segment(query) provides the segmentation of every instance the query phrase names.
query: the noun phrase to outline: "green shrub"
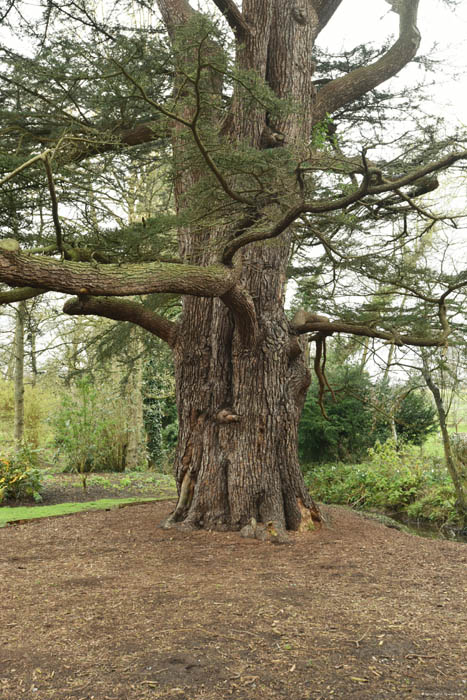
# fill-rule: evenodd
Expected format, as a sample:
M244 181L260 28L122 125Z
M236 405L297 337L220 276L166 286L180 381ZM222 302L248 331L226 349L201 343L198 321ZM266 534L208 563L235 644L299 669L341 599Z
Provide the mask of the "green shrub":
M420 458L417 450L410 446L397 449L393 441L389 440L382 445L377 442L374 448L367 450L370 461L357 465L352 465L339 463L313 466L306 478L316 498L329 502L350 505L354 507L378 507L399 509L415 500L417 492L424 481L425 465Z
M420 519L441 522L444 524L461 524L458 511L456 509L456 496L453 484L447 483L445 484L435 484L427 488L424 494L420 495L415 502L409 505L407 509L407 515L414 519Z
M25 444L16 453L0 458L0 504L5 501L10 500L14 500L33 499L37 502L42 500L40 493L42 488L41 479L41 474L37 466L37 452Z
M368 450L369 461L359 464L330 463L308 465L305 471L305 480L315 498L326 503L345 505L360 509L373 509L396 511L404 513L410 518L430 520L440 523L453 524L461 524L461 519L455 508L456 499L455 492L447 472L440 460L422 456L419 449L411 445L404 445L397 448L392 439L383 444L378 443Z
M396 508L400 508L415 500L417 493L423 484L425 479L424 475L426 463L420 456L419 450L411 445L396 445L393 439L389 439L383 444L377 442L374 447L368 450L368 454L371 461L369 472L371 476L369 498L374 501L373 505L391 506Z
M325 393L324 402L328 419L324 418L318 403L318 387L316 381L308 393L302 414L299 429L299 453L302 460L317 462L328 462L332 460L352 461L364 458L366 451L376 440L371 431L373 420L369 402L372 388L368 375L358 367L345 365L328 372L328 378L334 388L336 400L334 401L329 392Z
M125 467L125 454L128 438L120 397L110 395L102 385L98 389L87 376L77 381L71 392L63 395L61 406L54 419L55 439L57 445L66 458L65 471L78 472L83 474L93 471L123 471Z
M400 440L421 446L430 434L437 430L436 412L428 396L420 391L411 391L410 386L400 387L390 385L386 382L372 383L369 375L358 366L343 363L334 364L330 363L327 373L328 380L333 388L334 398L327 389L324 396L324 405L328 419L324 417L319 406L317 381L313 383L306 399L299 428L299 452L301 460L317 462L329 462L335 460L349 462L364 460L368 448L374 446L378 439L383 443L392 436L391 412L395 411L395 429Z
M24 438L27 443L35 448L43 447L52 442L53 437L49 417L55 411L58 401L58 395L57 386L46 379L41 379L35 387L26 383L24 395L24 406L25 410L24 423ZM6 444L14 445L13 435L14 429L14 387L12 381L0 379L0 443L2 447Z
M439 426L436 410L426 393L419 391L411 391L403 400L396 413L396 429L398 436L406 442L420 446L425 442L428 436L436 432Z

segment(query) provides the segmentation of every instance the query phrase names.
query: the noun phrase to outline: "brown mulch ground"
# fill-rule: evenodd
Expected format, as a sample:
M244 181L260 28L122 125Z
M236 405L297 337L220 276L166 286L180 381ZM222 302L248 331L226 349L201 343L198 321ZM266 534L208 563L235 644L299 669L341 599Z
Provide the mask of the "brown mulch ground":
M4 700L32 699L43 700L142 700L165 698L180 700L277 700L420 698L466 698L467 630L467 544L428 540L398 532L337 507L325 508L329 525L317 532L294 535L292 547L241 539L237 533L163 531L156 526L174 505L166 502L36 521L0 530L0 697Z

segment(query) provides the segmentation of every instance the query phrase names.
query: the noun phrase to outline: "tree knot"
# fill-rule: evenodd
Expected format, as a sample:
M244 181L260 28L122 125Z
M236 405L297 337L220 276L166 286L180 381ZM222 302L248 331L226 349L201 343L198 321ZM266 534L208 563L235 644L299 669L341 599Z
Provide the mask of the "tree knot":
M222 423L226 424L236 422L240 422L241 418L242 417L235 413L229 408L220 409L216 415L216 419L218 423Z

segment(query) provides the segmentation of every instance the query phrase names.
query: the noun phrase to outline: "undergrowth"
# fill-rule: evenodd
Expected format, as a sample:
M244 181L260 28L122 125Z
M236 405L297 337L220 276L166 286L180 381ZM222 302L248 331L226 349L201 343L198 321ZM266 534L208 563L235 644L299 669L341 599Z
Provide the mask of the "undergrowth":
M394 441L389 440L382 445L378 443L368 451L368 460L360 464L332 463L306 465L304 469L306 482L314 498L326 503L345 505L358 509L371 509L386 510L403 514L414 519L422 519L442 524L461 525L461 518L456 508L456 495L448 474L441 460L421 455L419 448L411 445L405 445L396 448Z
M15 451L11 450L4 452L0 457L0 504L6 501L13 500L33 499L37 502L42 500L41 494L42 484L41 473L38 467L38 462L37 451L25 444Z

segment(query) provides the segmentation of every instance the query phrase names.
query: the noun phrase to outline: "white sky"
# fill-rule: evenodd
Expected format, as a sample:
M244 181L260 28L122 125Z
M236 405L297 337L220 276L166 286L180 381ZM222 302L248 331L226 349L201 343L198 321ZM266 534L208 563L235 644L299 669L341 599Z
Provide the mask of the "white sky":
M447 71L451 65L453 71L460 73L454 80L448 74L443 78L443 68L436 73L437 88L433 96L433 112L438 113L443 111L450 120L467 126L467 62L466 58L467 38L467 2L462 2L455 10L451 10L440 0L420 0L418 25L422 38L419 54L427 54L445 62ZM350 49L358 45L371 41L379 46L390 34L397 35L399 16L390 10L390 6L385 0L344 0L344 1L319 37L319 44L333 50ZM416 66L409 66L394 79L406 81L420 80L420 69ZM432 50L437 43L436 51Z

